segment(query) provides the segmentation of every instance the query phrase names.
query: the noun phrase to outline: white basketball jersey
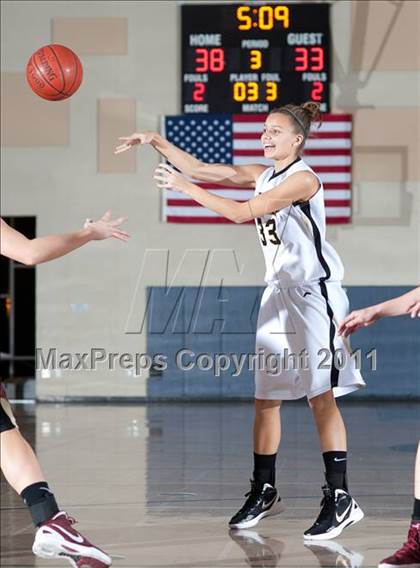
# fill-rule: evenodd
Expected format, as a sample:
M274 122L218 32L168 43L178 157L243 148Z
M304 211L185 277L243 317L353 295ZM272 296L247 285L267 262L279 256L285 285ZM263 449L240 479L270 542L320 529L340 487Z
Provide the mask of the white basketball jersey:
M325 239L326 222L325 217L324 192L322 182L315 173L301 158L297 158L294 162L282 170L276 173L273 167L266 169L257 179L255 192L256 196L272 189L294 173L302 171L310 171L319 179L320 187L316 194L307 202L300 204L296 203L282 209L277 212L255 219L256 226L265 260L266 266L265 280L268 284L272 282L286 286L290 286L319 281L342 281L344 271L342 263L336 251Z

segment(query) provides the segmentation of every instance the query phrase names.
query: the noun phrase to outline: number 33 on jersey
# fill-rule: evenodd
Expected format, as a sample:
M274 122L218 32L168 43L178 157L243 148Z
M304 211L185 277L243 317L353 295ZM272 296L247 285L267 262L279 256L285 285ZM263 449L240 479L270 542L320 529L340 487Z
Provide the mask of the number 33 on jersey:
M261 218L257 218L256 221L259 232L261 244L266 247L268 243L276 245L280 245L281 241L276 231L276 221L275 216L267 221L263 221Z

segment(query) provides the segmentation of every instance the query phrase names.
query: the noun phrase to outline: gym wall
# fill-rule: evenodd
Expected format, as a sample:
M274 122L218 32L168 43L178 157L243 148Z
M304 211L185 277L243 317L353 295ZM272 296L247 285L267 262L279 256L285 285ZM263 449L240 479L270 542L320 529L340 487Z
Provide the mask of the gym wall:
M2 1L2 81L2 215L36 215L38 235L78 229L87 217L99 217L110 207L115 215L128 214L127 228L133 236L128 244L117 242L92 243L69 256L37 268L37 346L45 351L55 347L58 353L84 353L93 348L129 354L161 351L165 340L148 336L144 325L147 289L173 282L177 286L197 286L202 276L204 256L211 250L212 265L205 275L205 286L239 287L260 288L263 284L263 260L253 226L179 226L161 223L161 197L151 178L159 159L152 149L144 148L118 156L112 154L118 137L137 131L158 129L162 115L180 112L179 5L175 1L107 2L45 2ZM391 295L419 283L419 159L420 95L419 2L359 1L333 3L331 8L334 51L332 109L354 114L353 224L328 228L328 237L343 259L352 307L363 306L374 298ZM101 366L101 371L59 370L37 374L37 395L40 400L60 398L166 396L166 382L158 377L134 376L130 370L110 371ZM56 103L39 100L27 87L24 76L26 62L34 50L51 42L62 43L78 52L84 67L84 80L79 92L68 101ZM398 367L383 380L371 381L364 395L411 396L420 394L418 363L404 359L404 381L397 381ZM372 330L369 341L385 354L390 332L403 338L408 323L397 317L384 333ZM205 396L215 395L204 388L199 377L190 376L192 392ZM246 379L232 396L249 396L251 382ZM223 389L216 396L230 396ZM232 349L242 349L240 340ZM182 389L175 396L186 396Z

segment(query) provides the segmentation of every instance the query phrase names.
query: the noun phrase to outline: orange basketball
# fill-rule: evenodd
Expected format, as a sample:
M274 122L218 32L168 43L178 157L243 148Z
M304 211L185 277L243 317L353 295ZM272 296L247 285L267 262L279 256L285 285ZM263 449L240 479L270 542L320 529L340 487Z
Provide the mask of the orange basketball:
M82 81L83 71L82 65L77 55L70 49L64 46L57 44L51 44L39 48L30 58L27 64L26 71L26 78L32 90L39 96L45 99L55 101L66 99L75 93L78 89Z

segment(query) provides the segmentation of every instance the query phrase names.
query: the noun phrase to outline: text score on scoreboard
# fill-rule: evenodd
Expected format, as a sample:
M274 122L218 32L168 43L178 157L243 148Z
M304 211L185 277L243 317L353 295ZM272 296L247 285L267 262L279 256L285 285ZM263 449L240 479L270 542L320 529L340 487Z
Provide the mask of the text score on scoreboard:
M329 4L320 3L302 4L268 3L182 5L182 113L262 113L281 105L291 103L298 104L311 100L319 102L324 113L330 111L330 47Z

